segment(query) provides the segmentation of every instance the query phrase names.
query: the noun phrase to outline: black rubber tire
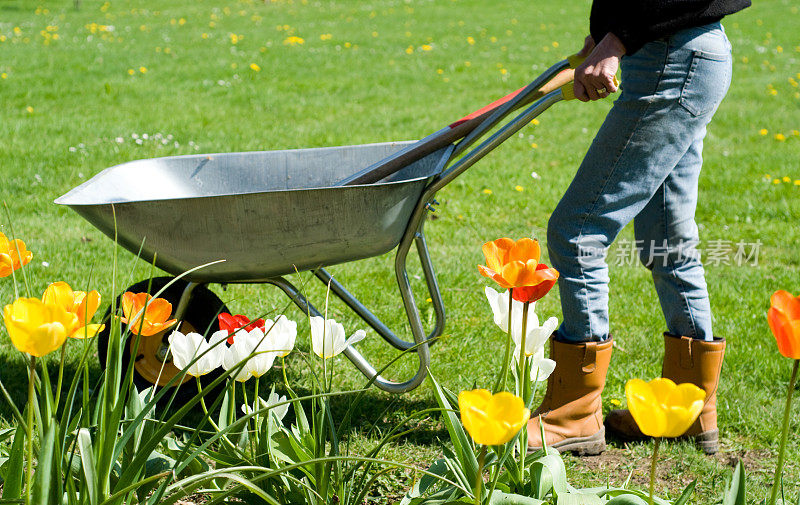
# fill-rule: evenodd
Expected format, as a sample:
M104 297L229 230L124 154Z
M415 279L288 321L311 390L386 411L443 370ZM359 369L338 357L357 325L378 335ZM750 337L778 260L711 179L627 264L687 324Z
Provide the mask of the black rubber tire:
M197 332L209 336L214 332L219 330L217 315L221 312L228 312L227 308L220 298L204 286L196 286L183 319L196 328ZM111 305L104 315L105 329L97 335L98 355L101 368L106 367L110 327L109 321ZM173 277L158 277L151 280L144 280L130 286L123 293L129 291L135 293L147 292L150 285L150 293L154 294L163 288L168 282L172 281ZM175 310L183 292L188 283L183 280L177 280L159 296L170 302ZM173 405L180 405L197 394L197 385L193 379L186 382L179 387ZM139 392L154 384L141 375L134 366L133 381ZM130 345L128 339L122 345L122 354L123 374L131 359ZM201 383L204 387L222 374L222 370L217 370L201 377ZM224 382L204 397L206 404L211 405L224 386ZM164 395L160 403L166 403L173 396L169 393ZM121 293L117 298L117 307L120 307ZM126 327L124 323L122 327L123 334Z

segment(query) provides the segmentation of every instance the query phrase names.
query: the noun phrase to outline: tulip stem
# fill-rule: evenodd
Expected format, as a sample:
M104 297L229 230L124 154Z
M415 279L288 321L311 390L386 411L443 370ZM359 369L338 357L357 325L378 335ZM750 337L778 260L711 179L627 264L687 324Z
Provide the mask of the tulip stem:
M789 423L791 410L791 402L800 364L800 359L795 360L789 384L783 422L781 441L779 449L778 460L769 503L771 505L775 505L777 498L779 487L779 483L781 479L785 453L785 448L787 444Z
M661 437L656 437L653 452L651 463L650 481L649 490L649 505L653 505L654 501L654 493L656 477L656 472L658 453L661 441Z
M59 369L57 387L55 399L55 405L57 410L60 401L62 386L64 367L66 347L67 343L70 339L68 337L64 342L61 347Z
M520 351L518 359L518 396L523 399L523 403L526 407L530 403L529 392L529 381L528 360L526 354L526 345L528 310L530 302L523 302L522 324L520 340ZM527 424L524 424L521 429L519 437L518 446L520 460L519 469L519 481L524 483L525 467L525 459L527 455L528 440L527 433Z
M205 397L201 395L200 401L202 409L209 422L218 433L222 431L220 429L211 416L210 416L205 403ZM228 440L227 435L222 435L222 440L228 444L230 448L236 450L235 446ZM198 390L198 393L202 393L202 385L199 377L195 377Z
M474 492L475 501L475 505L480 505L481 501L483 478L483 472L486 454L487 454L487 445L483 445L479 454L478 467Z
M507 314L508 320L508 327L504 358L501 373L496 382L493 392L495 394L500 391L504 391L506 388L507 377L511 356L512 328L512 309L513 303L512 292L513 288L510 288L508 292L509 296L508 303L508 310Z
M27 434L27 464L26 487L26 504L31 504L31 489L33 469L32 465L33 461L33 418L34 408L33 404L35 400L34 396L35 394L34 382L35 378L35 364L36 360L35 356L31 356L29 366L28 405Z

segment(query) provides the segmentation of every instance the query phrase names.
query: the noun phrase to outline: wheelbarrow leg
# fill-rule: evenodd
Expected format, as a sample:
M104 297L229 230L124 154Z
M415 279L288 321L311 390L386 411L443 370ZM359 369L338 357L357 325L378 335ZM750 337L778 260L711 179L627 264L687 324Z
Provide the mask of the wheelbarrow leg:
M343 351L347 358L369 379L382 390L392 393L403 393L414 389L423 381L427 374L427 369L430 362L430 356L427 343L423 342L414 349L419 358L419 366L415 375L406 382L396 382L385 379L380 374L359 351L350 346ZM284 278L277 277L265 280L265 282L279 287L295 304L301 311L312 316L323 316L305 297L294 285Z

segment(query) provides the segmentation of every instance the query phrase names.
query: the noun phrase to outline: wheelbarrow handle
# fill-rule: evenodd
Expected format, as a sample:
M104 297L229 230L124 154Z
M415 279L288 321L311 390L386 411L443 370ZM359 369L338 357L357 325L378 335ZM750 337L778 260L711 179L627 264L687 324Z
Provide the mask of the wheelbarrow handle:
M542 97L561 86L573 80L573 69L584 60L576 54L569 57L552 66L528 85L513 92L483 107L388 157L338 182L338 185L372 184L407 166L417 160L441 148L460 140L458 145L460 149L454 155L459 154L481 136L513 111Z

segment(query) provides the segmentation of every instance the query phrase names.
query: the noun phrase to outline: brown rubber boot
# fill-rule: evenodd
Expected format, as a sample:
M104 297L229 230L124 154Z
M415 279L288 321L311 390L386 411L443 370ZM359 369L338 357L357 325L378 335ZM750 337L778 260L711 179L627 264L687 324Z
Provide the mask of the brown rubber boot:
M670 379L677 384L684 383L692 383L706 391L706 401L700 415L684 436L693 438L706 454L715 454L719 449L716 404L716 396L726 343L723 338L715 338L713 342L665 333L665 353L662 371L662 377ZM640 430L628 410L612 410L606 418L605 424L611 433L624 440L637 440L647 438Z
M539 419L540 414L544 428L547 446L554 448L560 452L574 452L580 455L599 455L605 448L605 430L602 420L602 410L601 397L612 352L612 338L599 343L593 342L574 344L559 342L553 337L551 341L551 351L550 358L556 362L556 368L548 379L546 395L541 405L532 415L528 425L528 451L532 452L542 447Z

